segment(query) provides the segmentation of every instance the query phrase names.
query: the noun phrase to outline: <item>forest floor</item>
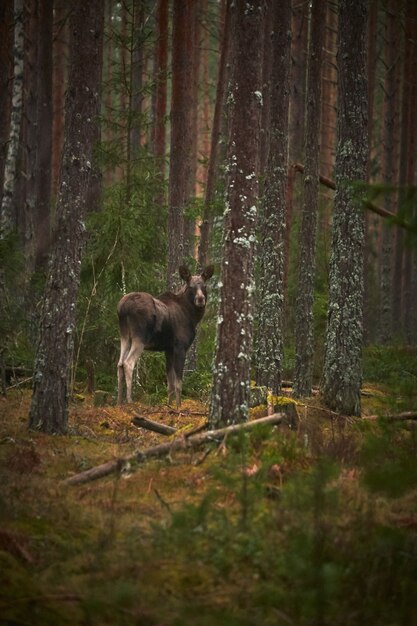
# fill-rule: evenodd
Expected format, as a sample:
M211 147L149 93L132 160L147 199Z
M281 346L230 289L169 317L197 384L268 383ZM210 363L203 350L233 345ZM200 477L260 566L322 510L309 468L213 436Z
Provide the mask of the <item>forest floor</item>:
M99 625L183 626L307 624L361 624L417 625L417 434L413 422L343 418L324 409L317 397L296 406L297 426L258 427L254 432L192 451L186 450L127 469L123 473L78 486L64 485L65 479L101 463L165 442L170 438L132 425L131 420L135 413L178 429L180 435L205 423L206 405L186 398L180 414L166 406L94 406L93 397L83 396L71 405L68 436L50 436L27 431L30 390L12 391L0 404L0 625ZM392 413L392 393L373 386L363 398L363 415ZM265 406L253 409L251 419L266 414Z

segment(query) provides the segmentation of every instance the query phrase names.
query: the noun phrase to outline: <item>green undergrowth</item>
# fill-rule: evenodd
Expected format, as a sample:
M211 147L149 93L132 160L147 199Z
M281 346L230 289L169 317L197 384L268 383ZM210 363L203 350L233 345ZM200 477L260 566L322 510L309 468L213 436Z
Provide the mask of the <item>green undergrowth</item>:
M61 481L70 475L117 456L167 440L158 435L132 430L129 414L113 407L78 406L72 410L72 433L60 439L26 432L27 400L3 403L0 436L0 624L72 624L175 626L239 626L279 624L315 625L413 625L417 623L416 593L417 589L417 434L410 424L394 424L384 420L347 422L331 419L319 406L304 415L299 406L299 428L258 426L254 431L193 452L186 451L133 468L123 474L74 488L65 487ZM151 418L183 427L197 419L190 412L204 409L203 405L185 403L191 415L181 417L162 410Z

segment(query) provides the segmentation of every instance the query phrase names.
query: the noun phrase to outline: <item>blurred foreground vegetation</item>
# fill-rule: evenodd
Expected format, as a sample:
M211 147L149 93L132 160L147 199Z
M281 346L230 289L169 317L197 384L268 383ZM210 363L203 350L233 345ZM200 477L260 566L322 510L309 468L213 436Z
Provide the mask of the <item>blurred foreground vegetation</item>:
M344 419L327 412L314 397L308 405L298 404L298 429L260 427L251 434L212 445L211 451L185 452L81 487L64 487L62 479L107 460L159 443L164 437L131 426L132 410L184 430L204 422L205 404L187 399L181 416L163 406L95 407L89 395L71 406L69 436L56 438L26 431L29 391L13 390L0 405L0 624L59 624L135 624L154 626L309 624L332 625L415 625L417 621L417 434L413 421L397 423L388 420ZM417 408L416 389L401 383L417 374L415 357L373 349L366 355L369 373L383 367L386 385L365 385L364 415ZM266 412L266 407L256 407L253 417Z

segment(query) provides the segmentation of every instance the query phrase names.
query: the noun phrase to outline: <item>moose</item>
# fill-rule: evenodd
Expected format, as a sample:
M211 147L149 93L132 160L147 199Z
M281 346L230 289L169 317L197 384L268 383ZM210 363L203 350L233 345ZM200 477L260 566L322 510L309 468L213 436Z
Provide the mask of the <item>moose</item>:
M120 356L118 364L118 404L123 402L123 379L125 379L128 404L132 401L132 376L135 365L144 350L165 352L168 389L168 403L171 404L175 396L177 408L181 406L182 377L186 353L195 338L197 324L203 319L207 300L206 282L212 277L214 270L212 265L207 266L199 275L192 275L187 266L181 264L178 275L186 282L177 293L167 292L155 298L147 292L132 292L122 297L117 308L120 330Z

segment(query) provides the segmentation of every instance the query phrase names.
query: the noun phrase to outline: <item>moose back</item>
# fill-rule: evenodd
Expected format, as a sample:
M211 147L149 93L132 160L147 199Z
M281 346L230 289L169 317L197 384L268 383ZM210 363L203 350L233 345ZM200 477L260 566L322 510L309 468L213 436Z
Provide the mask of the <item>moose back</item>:
M185 284L178 293L168 292L156 297L144 292L135 292L127 294L120 300L117 310L119 319L121 348L118 366L118 404L123 402L123 379L126 384L127 402L132 402L132 376L134 368L143 350L159 351L165 352L168 389L168 403L172 402L175 395L177 407L181 404L182 379L186 353L195 338L197 325L204 315L207 299L206 281L213 275L213 266L207 266L200 275L192 275L185 265L179 267L179 273Z

